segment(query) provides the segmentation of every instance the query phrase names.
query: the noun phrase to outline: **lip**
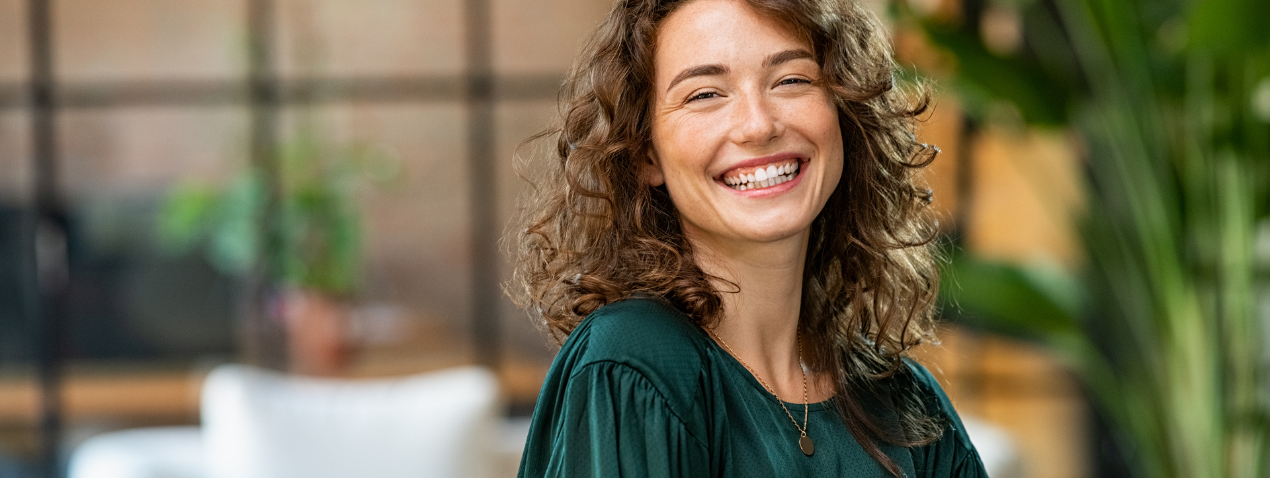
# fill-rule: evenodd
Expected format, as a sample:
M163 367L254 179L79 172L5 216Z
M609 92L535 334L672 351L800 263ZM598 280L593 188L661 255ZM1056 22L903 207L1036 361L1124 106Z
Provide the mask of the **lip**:
M748 198L761 198L781 194L794 188L801 182L807 170L804 166L811 161L807 157L793 153L782 153L769 156L747 160L732 166L722 174L715 178L716 184L732 193ZM723 179L727 172L740 168L751 167L788 160L796 158L799 162L799 173L791 180L768 188L739 191L728 186Z

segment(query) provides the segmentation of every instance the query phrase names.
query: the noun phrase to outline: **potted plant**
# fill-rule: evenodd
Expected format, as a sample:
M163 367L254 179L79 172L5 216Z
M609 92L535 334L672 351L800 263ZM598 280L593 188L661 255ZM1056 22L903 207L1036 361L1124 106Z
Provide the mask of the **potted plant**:
M396 162L382 151L361 146L331 146L322 142L312 128L302 128L296 136L277 147L277 177L268 177L260 168L246 168L223 187L194 181L183 182L170 192L158 218L158 234L167 251L184 252L201 247L210 264L226 275L246 278L253 270L267 270L271 291L269 315L282 321L290 369L301 374L333 375L345 366L352 352L347 305L357 291L361 252L361 227L356 194L362 179L384 182L394 177ZM277 198L270 232L261 229L269 197Z

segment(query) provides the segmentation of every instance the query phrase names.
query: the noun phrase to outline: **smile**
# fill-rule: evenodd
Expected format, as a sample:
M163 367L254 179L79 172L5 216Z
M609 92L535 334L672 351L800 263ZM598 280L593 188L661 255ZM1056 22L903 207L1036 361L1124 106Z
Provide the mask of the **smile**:
M772 187L794 179L800 171L800 163L796 158L768 165L752 168L739 168L728 172L723 175L722 180L727 186L735 190L742 191Z

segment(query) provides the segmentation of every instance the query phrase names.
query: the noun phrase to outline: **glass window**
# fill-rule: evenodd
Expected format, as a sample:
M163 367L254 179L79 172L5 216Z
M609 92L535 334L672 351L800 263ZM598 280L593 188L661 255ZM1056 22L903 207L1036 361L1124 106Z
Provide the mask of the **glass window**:
M161 0L122 0L107 2L88 0L55 0L53 4L53 26L55 71L61 81L110 80L129 79L151 81L163 79L198 80L241 78L246 65L244 31L245 3L216 0L185 0L177 2Z
M395 78L411 75L459 74L466 65L463 36L464 6L460 0L382 0L371 2L353 2L333 0L278 0L278 71L285 77L331 76L336 78L373 76Z
M25 81L29 73L28 40L26 0L0 0L0 94L3 94L4 83L8 82Z

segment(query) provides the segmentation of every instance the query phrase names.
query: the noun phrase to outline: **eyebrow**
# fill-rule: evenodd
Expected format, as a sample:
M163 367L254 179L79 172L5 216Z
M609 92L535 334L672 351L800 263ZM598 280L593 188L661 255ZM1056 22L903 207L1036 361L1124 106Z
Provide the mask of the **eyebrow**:
M794 49L780 52L767 57L764 62L764 67L770 67L798 59L814 59L813 55L808 51L801 49Z
M700 76L712 76L725 74L730 70L723 65L713 64L708 65L701 65L689 68L682 71L671 80L667 90L673 89L675 85L687 79Z
M690 78L701 76L709 76L722 75L728 73L729 69L722 65L714 64L696 66L683 70L672 79L666 90L673 89L675 85ZM780 52L769 56L764 60L763 65L765 68L779 65L791 61L799 59L811 59L815 57L809 52L802 49L794 49Z

